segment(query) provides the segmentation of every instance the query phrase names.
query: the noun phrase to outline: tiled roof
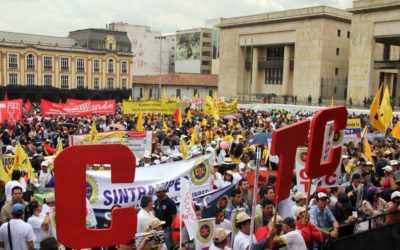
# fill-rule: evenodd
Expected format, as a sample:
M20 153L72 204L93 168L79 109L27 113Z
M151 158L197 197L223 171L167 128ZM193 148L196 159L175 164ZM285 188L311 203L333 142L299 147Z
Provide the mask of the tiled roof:
M56 47L54 46L63 47L68 47L72 48L75 44L75 40L70 38L50 36L39 35L10 32L0 31L0 42L5 43L15 43L37 45L47 46Z
M164 85L187 86L197 86L214 87L218 87L218 75L206 74L184 73L170 73L167 75L161 75L161 84ZM160 76L133 76L133 84L155 85L160 83Z

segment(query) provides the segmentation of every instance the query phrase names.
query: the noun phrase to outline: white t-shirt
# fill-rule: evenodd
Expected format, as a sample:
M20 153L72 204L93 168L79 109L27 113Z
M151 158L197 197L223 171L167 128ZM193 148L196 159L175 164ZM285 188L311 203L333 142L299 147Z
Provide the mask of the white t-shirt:
M141 209L138 214L137 217L137 232L135 233L143 233L145 228L149 226L155 217L151 211L149 212L143 209Z
M39 176L38 181L40 185L41 190L42 189L45 189L46 182L50 181L50 180L52 176L49 170L47 171L49 172L45 173L41 170L39 175L37 176Z
M216 224L216 227L225 229L226 230L232 231L232 225L230 221L226 219L224 219L224 221L219 224Z
M34 247L36 248L40 248L40 242L45 238L49 236L49 232L44 230L42 227L43 222L45 218L45 214L41 214L38 216L33 215L28 219L27 223L31 225L36 238L34 242Z
M287 246L287 250L307 250L304 239L303 238L301 234L298 230L294 230L294 231L289 232L286 234L280 236L280 237L282 240Z
M224 248L220 248L215 246L214 243L212 243L209 249L210 250L230 250L232 249L226 246Z
M9 222L3 224L0 228L0 242L4 242L5 248L5 250L7 250L11 249L10 246L8 236L8 223L12 223L10 225L11 236L13 247L13 249L17 250L26 250L28 249L28 245L27 243L31 241L35 241L35 236L31 225L25 222L20 219L13 219Z
M233 250L244 250L249 246L250 242L250 236L243 233L241 232L243 231L239 231L238 235L237 233L234 240ZM253 236L253 244L256 243L257 243L257 241L254 235Z
M25 192L26 191L24 187L21 184L21 183L15 180L11 180L13 181L10 181L6 184L5 189L6 197L6 201L11 201L12 197L12 189L16 186L17 186L21 187L23 192Z

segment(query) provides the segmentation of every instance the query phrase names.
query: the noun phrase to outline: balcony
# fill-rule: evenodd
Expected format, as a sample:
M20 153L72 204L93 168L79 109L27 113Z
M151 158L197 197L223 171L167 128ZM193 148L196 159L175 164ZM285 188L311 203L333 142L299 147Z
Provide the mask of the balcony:
M268 58L268 59L264 57L265 58L259 58L258 61L258 67L259 69L274 68L283 68L284 61L283 58Z
M400 69L400 60L386 60L382 61L375 61L374 64L374 68L375 70L384 69Z

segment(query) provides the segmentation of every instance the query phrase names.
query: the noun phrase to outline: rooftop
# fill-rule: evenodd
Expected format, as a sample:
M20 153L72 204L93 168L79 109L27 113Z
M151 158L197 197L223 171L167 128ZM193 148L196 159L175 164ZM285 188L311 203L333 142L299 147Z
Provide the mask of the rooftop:
M328 18L348 23L351 23L352 14L344 10L326 6L315 6L317 7L312 7L289 10L252 15L239 17L227 18L221 20L220 28L227 28L237 26L243 26L266 23L273 23L294 21L306 19L324 18Z
M61 47L69 47L71 48L75 46L75 40L70 38L63 37L49 36L29 34L19 33L12 32L0 31L0 43L10 43L36 45L38 45L56 47L56 46Z
M193 86L214 87L218 87L218 75L206 74L184 73L169 73L169 74L161 76L161 85L184 86ZM160 76L133 76L133 84L155 85L159 84L160 80Z
M399 9L400 7L400 1L398 0L359 0L357 1L353 1L353 8L348 9L348 11L355 13L361 13L379 11L386 10Z

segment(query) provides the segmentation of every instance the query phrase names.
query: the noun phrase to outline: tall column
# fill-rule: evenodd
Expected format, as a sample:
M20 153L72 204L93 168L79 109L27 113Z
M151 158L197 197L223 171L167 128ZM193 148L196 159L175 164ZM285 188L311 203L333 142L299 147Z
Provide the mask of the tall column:
M255 47L253 48L252 63L252 76L250 92L250 96L251 96L257 93L258 77L258 65L259 49Z
M288 95L289 93L289 84L290 58L290 46L286 45L284 48L284 52L283 71L283 75L282 84L283 84L282 88L283 92L283 95Z

